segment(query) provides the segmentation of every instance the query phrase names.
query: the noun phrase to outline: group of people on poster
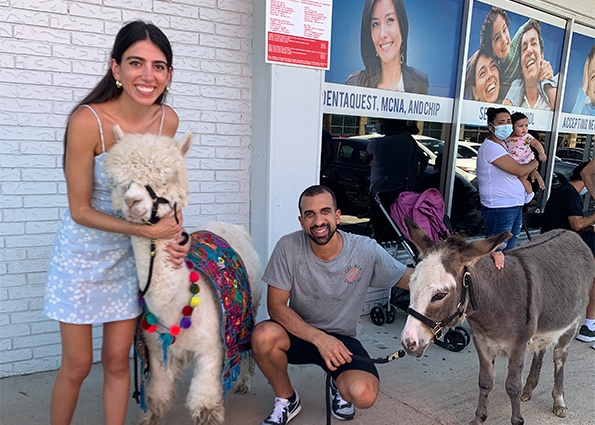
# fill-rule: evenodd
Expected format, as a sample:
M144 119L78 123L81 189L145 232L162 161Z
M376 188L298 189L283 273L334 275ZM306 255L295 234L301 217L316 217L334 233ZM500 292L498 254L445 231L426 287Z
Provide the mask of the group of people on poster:
M535 19L529 18L517 28L511 28L511 21L506 10L493 5L486 15L480 30L479 48L471 50L466 66L465 83L465 99L531 109L551 111L555 109L558 87L557 63L553 64L546 60L542 23ZM346 85L374 88L427 95L431 82L428 77L429 70L419 69L408 64L408 40L410 27L404 0L365 0L362 13L360 40L360 51L364 69L350 73L345 81ZM584 59L584 68L581 88L573 99L572 114L595 115L595 43ZM580 66L571 62L570 66Z
M492 7L485 19L481 29L480 48L468 59L465 83L466 98L479 101L544 110L554 110L558 84L558 78L553 72L552 65L544 59L544 45L540 22L534 19L530 19L518 29L511 40L510 31L510 21L506 11L498 7Z

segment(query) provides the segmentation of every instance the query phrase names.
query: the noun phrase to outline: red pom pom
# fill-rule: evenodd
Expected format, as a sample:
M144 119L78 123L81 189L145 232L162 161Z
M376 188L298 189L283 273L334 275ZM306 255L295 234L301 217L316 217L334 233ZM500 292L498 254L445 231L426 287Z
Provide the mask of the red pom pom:
M192 312L193 312L193 308L192 307L187 305L187 306L184 307L182 311L183 316L187 317L191 316Z
M175 336L179 335L180 331L180 327L176 325L174 325L170 327L170 334L175 337Z
M192 271L191 273L190 271L190 276L189 278L190 282L194 283L198 281L199 281L199 276L198 272L194 271Z
M149 333L154 333L156 331L157 327L156 325L151 325L145 330Z
M141 328L146 331L148 330L150 326L144 318L141 322Z

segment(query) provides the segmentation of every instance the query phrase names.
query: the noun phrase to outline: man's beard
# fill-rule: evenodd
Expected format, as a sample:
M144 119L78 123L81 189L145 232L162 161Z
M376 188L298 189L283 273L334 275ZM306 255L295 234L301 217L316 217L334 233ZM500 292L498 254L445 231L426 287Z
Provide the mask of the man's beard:
M306 234L315 244L320 245L324 245L328 243L336 232L336 227L335 229L331 229L330 225L326 224L325 224L321 226L312 226ZM328 230L326 235L322 237L318 237L314 234L312 229L317 229L322 227L324 227Z

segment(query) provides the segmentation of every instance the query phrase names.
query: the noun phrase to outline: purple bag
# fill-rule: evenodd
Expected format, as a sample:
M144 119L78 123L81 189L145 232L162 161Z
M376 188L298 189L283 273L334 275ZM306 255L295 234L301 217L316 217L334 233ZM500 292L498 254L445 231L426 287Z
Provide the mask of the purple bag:
M449 234L448 229L444 223L444 201L440 192L436 188L431 188L420 194L408 191L402 192L391 206L390 214L392 218L405 237L410 240L404 221L404 216L406 215L413 219L416 224L427 233L430 238L437 244Z

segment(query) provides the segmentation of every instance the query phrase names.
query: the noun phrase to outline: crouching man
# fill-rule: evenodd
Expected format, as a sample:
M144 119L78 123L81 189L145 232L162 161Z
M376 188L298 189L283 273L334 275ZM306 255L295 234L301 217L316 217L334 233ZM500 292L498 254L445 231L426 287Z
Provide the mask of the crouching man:
M369 286L387 289L394 286L407 289L412 270L390 256L383 248L370 238L337 230L341 215L332 191L324 186L311 186L301 194L298 204L302 230L286 235L279 240L271 256L263 277L268 286L267 306L270 319L258 324L252 334L252 349L257 364L271 385L276 395L273 410L261 425L285 425L302 410L300 400L292 385L287 370L287 364L316 364L331 373L332 414L340 420L352 420L355 415L355 408L370 408L376 400L379 389L379 375L373 363L354 360L351 355L370 356L356 337L358 322Z

